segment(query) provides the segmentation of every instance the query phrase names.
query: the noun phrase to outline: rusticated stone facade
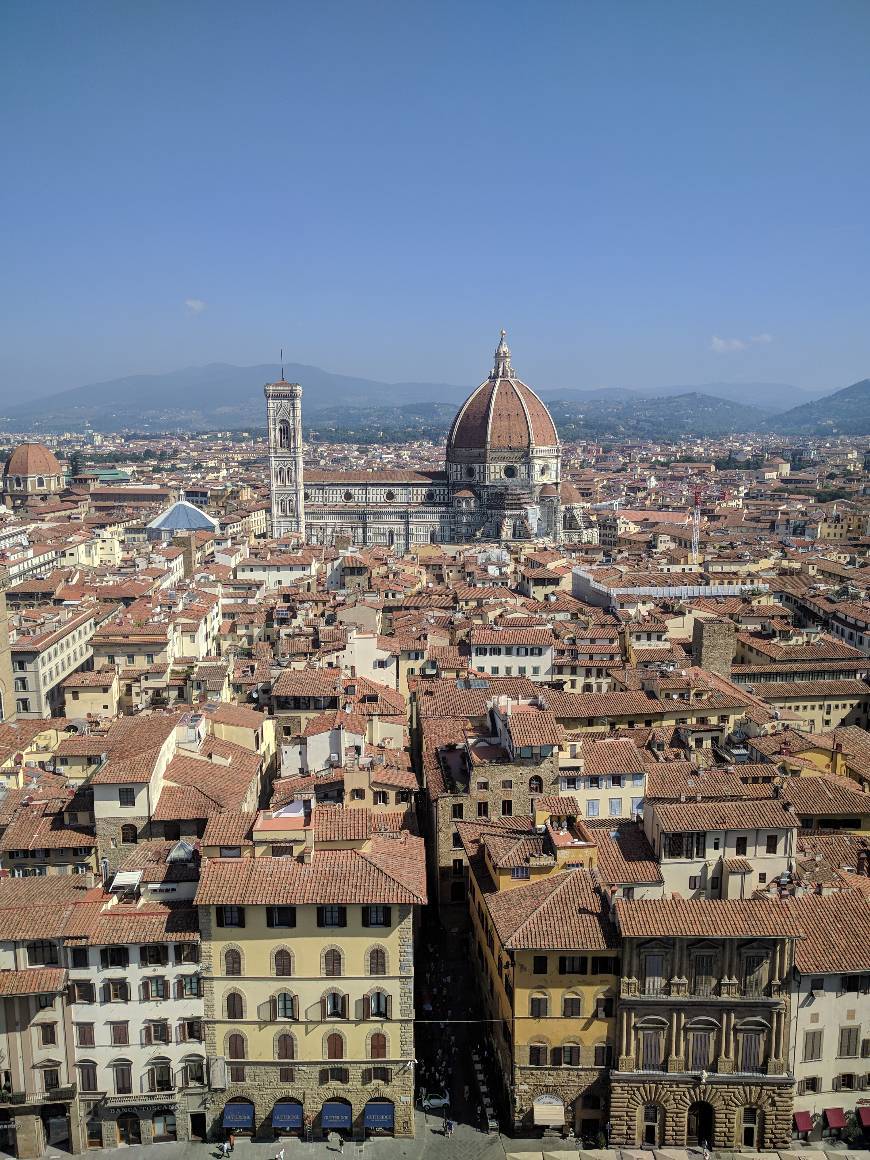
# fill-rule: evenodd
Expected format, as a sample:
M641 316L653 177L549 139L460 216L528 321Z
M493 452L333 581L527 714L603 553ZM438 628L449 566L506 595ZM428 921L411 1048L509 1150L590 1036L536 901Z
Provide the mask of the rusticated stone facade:
M793 1086L790 1076L766 1077L762 1080L739 1082L720 1077L709 1077L703 1084L694 1076L670 1076L655 1079L637 1075L629 1077L614 1072L611 1077L610 1108L610 1141L613 1146L657 1146L686 1147L690 1137L690 1115L694 1113L697 1130L704 1133L698 1143L707 1142L711 1148L728 1149L744 1146L758 1151L786 1147L791 1137ZM650 1107L659 1109L656 1123L645 1114ZM745 1109L754 1110L753 1123L744 1123ZM655 1141L645 1129L655 1127ZM752 1143L743 1132L752 1132ZM704 1124L704 1116L708 1117L709 1129Z
M791 1136L794 1082L786 1069L790 1009L785 982L791 969L794 947L790 937L723 938L711 937L625 938L617 1036L618 1064L611 1074L610 1114L612 1146L699 1147L767 1149L786 1146ZM712 932L716 915L710 914Z

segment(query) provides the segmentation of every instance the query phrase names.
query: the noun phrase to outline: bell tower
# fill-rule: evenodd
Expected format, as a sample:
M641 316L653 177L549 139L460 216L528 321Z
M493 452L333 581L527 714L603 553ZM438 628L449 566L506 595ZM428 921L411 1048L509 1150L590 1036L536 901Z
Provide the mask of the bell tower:
M267 405L272 525L272 535L278 537L295 533L305 538L301 405L302 389L299 384L286 382L283 378L279 381L266 385L264 389Z

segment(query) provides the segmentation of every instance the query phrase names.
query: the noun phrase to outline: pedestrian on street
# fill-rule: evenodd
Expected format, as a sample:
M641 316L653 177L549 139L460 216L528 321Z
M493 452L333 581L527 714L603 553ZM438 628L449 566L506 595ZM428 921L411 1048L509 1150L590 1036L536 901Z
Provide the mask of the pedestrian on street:
M231 1154L234 1150L235 1144L235 1133L230 1131L229 1138L229 1150Z
M338 1149L340 1153L343 1153L344 1143L343 1137L340 1133L338 1136Z
M285 1160L285 1151L283 1147L276 1152L275 1160Z
M230 1151L230 1147L229 1142L225 1140L221 1145L221 1151L224 1158L229 1157Z
M705 1140L703 1150L703 1160L710 1160L710 1155L708 1146Z

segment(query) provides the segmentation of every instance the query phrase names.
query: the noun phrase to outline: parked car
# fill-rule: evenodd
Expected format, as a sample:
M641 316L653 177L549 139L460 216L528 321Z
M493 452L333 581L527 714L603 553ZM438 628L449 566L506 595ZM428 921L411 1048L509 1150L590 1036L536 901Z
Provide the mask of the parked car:
M450 1097L446 1089L434 1089L431 1091L424 1091L421 1096L421 1105L423 1110L427 1112L442 1109L447 1109L450 1105Z

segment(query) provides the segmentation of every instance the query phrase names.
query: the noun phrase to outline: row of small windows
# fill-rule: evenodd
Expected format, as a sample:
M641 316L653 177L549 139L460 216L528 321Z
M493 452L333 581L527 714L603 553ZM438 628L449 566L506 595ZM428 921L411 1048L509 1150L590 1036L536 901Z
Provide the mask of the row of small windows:
M299 996L287 990L272 996L259 1006L256 1013L258 1019L275 1021L282 1020L297 1022L300 1017ZM392 1014L391 996L381 990L375 990L362 997L360 1004L360 1014L363 1019L390 1019ZM330 990L319 998L321 1019L348 1019L349 996L337 990ZM224 1009L227 1020L240 1021L246 1018L246 997L239 991L230 991L224 997Z
M329 948L323 952L321 967L324 977L341 977L344 972L344 962L343 953L338 948ZM383 976L387 974L387 952L383 947L377 946L369 950L366 957L367 973L371 976ZM291 977L294 972L293 954L285 948L278 948L273 952L272 959L273 970L276 977ZM240 977L244 974L242 952L235 948L228 948L224 953L224 972L227 977ZM291 908L273 908L278 910Z
M236 1031L226 1036L226 1057L231 1060L247 1059L247 1044L245 1035ZM324 1059L345 1059L346 1046L344 1036L338 1032L332 1032L324 1038ZM293 1060L297 1059L295 1037L289 1033L283 1033L277 1036L275 1043L275 1058L279 1060ZM388 1037L383 1033L378 1032L371 1035L368 1042L368 1057L374 1059L388 1059Z

